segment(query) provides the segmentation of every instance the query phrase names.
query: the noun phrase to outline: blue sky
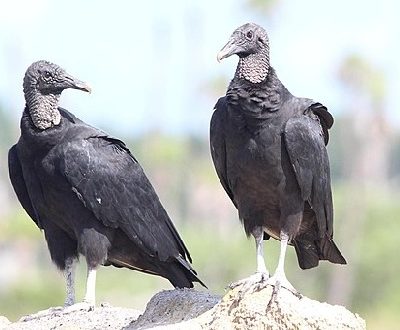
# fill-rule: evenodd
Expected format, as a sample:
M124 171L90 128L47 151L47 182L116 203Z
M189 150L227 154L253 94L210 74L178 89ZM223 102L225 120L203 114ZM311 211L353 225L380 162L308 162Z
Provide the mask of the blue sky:
M1 3L0 12L0 104L18 121L23 108L22 77L30 63L39 59L47 59L60 65L73 75L89 83L94 91L90 95L76 91L65 91L61 104L89 123L107 130L113 134L136 135L155 130L176 134L191 132L204 135L208 134L208 124L217 96L207 92L210 82L218 78L225 79L227 85L235 70L237 58L232 57L218 64L215 56L236 27L249 21L253 21L265 27L269 33L271 48L271 62L284 84L296 95L316 99L329 107L333 114L339 114L350 95L337 82L337 69L344 57L353 53L361 55L385 73L388 83L387 113L398 127L400 120L397 97L400 86L400 23L398 16L400 5L395 1L353 1L283 0L271 16L257 14L246 7L244 1L172 1L86 1L14 0ZM223 85L218 94L226 92Z

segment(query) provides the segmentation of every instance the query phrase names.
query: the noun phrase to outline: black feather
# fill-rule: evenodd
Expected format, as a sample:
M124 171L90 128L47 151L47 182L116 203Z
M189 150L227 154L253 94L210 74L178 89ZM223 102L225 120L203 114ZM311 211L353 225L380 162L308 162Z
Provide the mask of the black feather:
M300 267L305 269L317 266L320 260L328 260L335 263L345 263L344 258L332 240L333 234L333 207L331 194L329 160L326 148L329 139L328 130L333 124L333 118L325 106L310 99L294 97L280 81L274 69L264 64L269 60L268 47L258 48L242 39L243 34L235 31L227 45L220 51L219 58L224 58L236 53L240 58L235 75L229 86L225 96L218 100L210 123L210 148L215 168L222 185L237 209L248 236L257 226L266 229L265 239L271 237L279 238L282 232L289 236L289 243L295 246ZM265 30L254 24L246 24L236 30L240 31L251 28L255 31L262 31L261 35L265 38ZM237 44L234 38L241 38ZM260 81L265 74L265 79Z
M44 232L52 259L61 270L65 268L67 258L77 258L80 253L84 255L90 268L95 268L102 264L133 269L165 277L176 287L193 287L193 282L201 282L190 265L191 259L189 252L160 201L155 191L140 165L123 142L83 122L64 109L57 107L46 109L46 104L42 105L37 103L45 97L52 97L51 93L33 101L29 98L41 92L29 79L40 79L34 76L37 72L34 63L28 70L24 81L25 95L27 102L21 121L21 136L17 144L9 150L9 173L12 184L19 200L28 214ZM38 128L35 123L40 121L41 111L60 115L60 121L47 129ZM37 119L32 120L31 103L34 103ZM76 84L80 89L87 88L81 84ZM44 61L38 65L52 65ZM46 92L52 86L46 85Z

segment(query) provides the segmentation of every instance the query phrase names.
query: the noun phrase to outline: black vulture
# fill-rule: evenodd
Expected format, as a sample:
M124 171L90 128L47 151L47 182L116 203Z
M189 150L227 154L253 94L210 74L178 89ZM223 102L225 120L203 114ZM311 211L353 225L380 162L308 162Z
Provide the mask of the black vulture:
M175 288L193 287L193 282L201 282L190 264L192 260L188 251L140 165L123 142L85 123L66 110L58 106L60 95L64 89L71 88L90 92L89 86L69 75L57 65L43 60L30 65L25 74L23 85L26 104L20 124L21 134L18 142L8 151L9 175L18 199L30 217L44 233L52 260L65 275L67 288L65 306L75 304L74 281L74 270L79 254L85 255L88 269L87 284L84 305L93 308L95 303L95 287L96 271L99 265L122 267L164 277L170 281Z
M247 235L253 235L256 241L257 263L257 271L253 279L258 280L270 277L264 262L263 251L263 240L273 238L281 241L281 252L275 275L266 281L271 284L278 284L294 290L286 278L284 271L284 262L287 244L294 245L300 268L307 269L318 266L320 260L327 260L333 263L345 264L346 262L333 240L333 211L328 154L325 146L328 142L328 130L333 124L333 117L322 104L311 99L295 97L281 83L269 60L269 40L266 31L261 27L252 23L247 23L234 31L228 42L217 55L218 61L235 54L240 58L234 77L230 83L225 96L218 100L210 123L210 145L213 162L221 184L237 209Z

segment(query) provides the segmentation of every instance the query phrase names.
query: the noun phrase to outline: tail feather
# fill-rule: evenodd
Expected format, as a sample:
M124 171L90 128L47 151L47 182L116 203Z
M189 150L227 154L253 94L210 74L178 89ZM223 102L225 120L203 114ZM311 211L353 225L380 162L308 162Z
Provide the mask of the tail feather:
M208 287L197 277L196 272L186 260L183 257L179 256L175 258L175 261L170 261L154 263L148 263L146 267L141 268L133 263L126 260L120 260L123 258L109 258L105 264L105 266L112 265L118 268L122 268L122 267L147 273L149 274L161 276L169 280L174 287L181 288L193 288L193 282L197 282L206 288Z
M320 252L321 257L319 258L322 260L327 260L333 263L340 264L345 264L347 263L345 259L342 255L340 251L332 239L323 239L318 242L320 242L319 246Z
M298 260L299 265L301 269L309 269L318 266L319 262L319 256L317 247L314 243L307 241L297 240L293 241Z
M346 260L344 258L336 245L332 239L322 239L317 241L301 240L298 239L293 242L294 244L300 268L305 269L312 268L318 266L320 260L327 260L333 263L340 264L346 264Z
M170 280L172 284L176 287L181 288L186 287L193 287L193 283L191 282L196 282L200 283L203 287L207 288L207 286L197 277L197 273L185 259L180 256L179 256L175 258L178 262L179 267L179 271L177 275L179 274L180 275L175 278L180 280L175 282L177 283L173 283L171 279ZM181 285L186 283L190 283L189 286L187 285Z

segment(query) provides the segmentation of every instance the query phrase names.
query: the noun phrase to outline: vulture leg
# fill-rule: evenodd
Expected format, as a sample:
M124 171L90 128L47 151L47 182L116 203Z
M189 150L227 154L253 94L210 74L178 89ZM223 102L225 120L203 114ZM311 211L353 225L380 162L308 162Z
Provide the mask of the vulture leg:
M268 283L275 286L275 290L277 291L280 287L284 287L289 290L295 293L298 293L287 279L285 274L284 267L285 258L287 245L288 245L289 237L284 231L281 231L280 236L281 241L280 244L281 248L280 249L280 253L279 258L278 265L274 274L268 281Z
M82 302L73 304L74 305L66 305L67 307L67 312L69 313L77 311L90 311L94 310L95 304L95 293L96 271L98 271L94 268L88 267L86 290L85 297ZM68 291L68 277L67 279L67 294L68 296L68 292L74 292L72 291Z
M64 308L73 305L75 302L75 276L76 262L75 258L68 258L66 261L65 265L64 274L66 281L66 299L64 304Z
M256 254L257 268L256 273L242 280L240 280L229 285L229 288L233 289L238 286L243 286L242 291L247 291L255 285L264 282L269 277L269 273L265 265L263 249L263 241L264 231L262 227L256 227L252 232L253 237L254 235L256 246Z
M259 273L264 274L267 278L269 277L269 273L265 265L263 247L263 241L264 231L261 227L257 227L253 230L252 235L254 236L256 245L256 252L257 268L256 273Z
M86 286L86 293L83 302L88 304L91 308L94 308L95 304L95 293L96 275L97 269L88 267L87 279Z

